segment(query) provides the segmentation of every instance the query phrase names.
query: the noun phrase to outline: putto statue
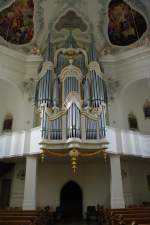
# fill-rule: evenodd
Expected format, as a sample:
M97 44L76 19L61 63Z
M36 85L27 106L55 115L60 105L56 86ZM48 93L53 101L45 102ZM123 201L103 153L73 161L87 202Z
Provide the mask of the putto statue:
M35 105L41 114L41 130L42 140L40 144L46 148L52 148L52 142L54 145L54 141L57 141L57 146L61 143L66 143L65 147L75 146L83 149L86 142L92 140L93 142L93 148L100 148L100 144L106 142L105 135L106 135L105 124L105 115L107 104L107 96L105 84L103 79L103 75L100 69L99 63L97 61L96 51L94 41L92 40L90 45L87 50L79 48L71 32L70 33L64 44L64 47L58 49L54 52L50 40L42 70L39 75L40 78L37 84L35 94Z

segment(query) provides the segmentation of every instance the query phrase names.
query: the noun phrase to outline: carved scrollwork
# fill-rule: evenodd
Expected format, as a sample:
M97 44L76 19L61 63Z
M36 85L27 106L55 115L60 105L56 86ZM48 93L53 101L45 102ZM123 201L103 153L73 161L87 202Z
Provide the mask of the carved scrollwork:
M90 72L91 71L95 70L96 74L100 76L101 78L102 76L102 72L99 65L96 61L92 61L91 63L90 61L89 68Z
M49 122L50 121L51 121L55 120L64 115L66 111L64 110L59 110L59 108L55 108L57 107L50 109L52 108L49 108L45 107L45 113L47 114Z
M83 102L80 97L80 94L76 92L73 92L69 93L65 100L64 105L67 110L71 105L73 103L75 103L80 110L82 110L82 106Z

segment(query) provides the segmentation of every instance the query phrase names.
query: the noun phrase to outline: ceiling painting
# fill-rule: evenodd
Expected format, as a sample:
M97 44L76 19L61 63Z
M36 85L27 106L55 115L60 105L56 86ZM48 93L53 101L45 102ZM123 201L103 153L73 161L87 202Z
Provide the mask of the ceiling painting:
M108 13L109 19L108 30L108 34L110 41L113 45L123 46L127 46L135 42L143 35L147 28L147 25L145 20L143 16L124 1L122 0L112 0L109 5Z
M20 45L28 43L32 40L34 31L33 17L34 11L34 5L33 0L16 0L15 2L11 4L8 8L3 9L0 13L0 34L2 38L6 41L11 43L14 44Z
M69 30L72 30L76 39L78 40L79 45L86 49L86 44L90 43L91 39L91 34L93 34L97 51L101 54L106 47L111 48L111 52L124 51L137 45L136 41L140 38L141 44L149 33L150 9L149 0L139 0L137 1L129 0L57 0L0 0L0 45L4 45L15 50L28 53L35 47L39 49L43 52L46 47L48 35L50 32L52 41L56 46L60 46L64 39L68 34ZM127 46L126 48L122 48L122 46ZM134 43L134 45L129 45Z

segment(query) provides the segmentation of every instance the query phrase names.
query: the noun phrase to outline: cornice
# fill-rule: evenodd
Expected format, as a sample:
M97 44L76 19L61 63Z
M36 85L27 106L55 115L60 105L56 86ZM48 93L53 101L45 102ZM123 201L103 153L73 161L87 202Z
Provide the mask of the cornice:
M113 64L118 63L122 61L127 61L133 59L137 60L145 57L150 56L150 47L142 46L140 47L138 47L134 49L131 49L125 52L119 53L115 55L112 55L110 54L100 57L99 60L101 63L108 63Z
M39 55L29 55L16 51L12 49L10 49L4 46L0 45L0 54L6 56L12 57L14 59L25 62L25 63L28 62L40 62L42 61L42 57Z

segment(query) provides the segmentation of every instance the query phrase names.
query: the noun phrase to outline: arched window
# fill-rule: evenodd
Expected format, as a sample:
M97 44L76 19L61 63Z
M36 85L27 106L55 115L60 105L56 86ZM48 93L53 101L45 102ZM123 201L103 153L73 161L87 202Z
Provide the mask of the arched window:
M139 130L138 125L137 119L133 112L130 112L128 115L128 117L129 129L134 130Z
M143 108L145 119L149 119L148 118L150 119L150 101L147 99L146 98Z
M3 124L3 131L7 132L12 130L13 118L12 114L7 114L5 117Z

